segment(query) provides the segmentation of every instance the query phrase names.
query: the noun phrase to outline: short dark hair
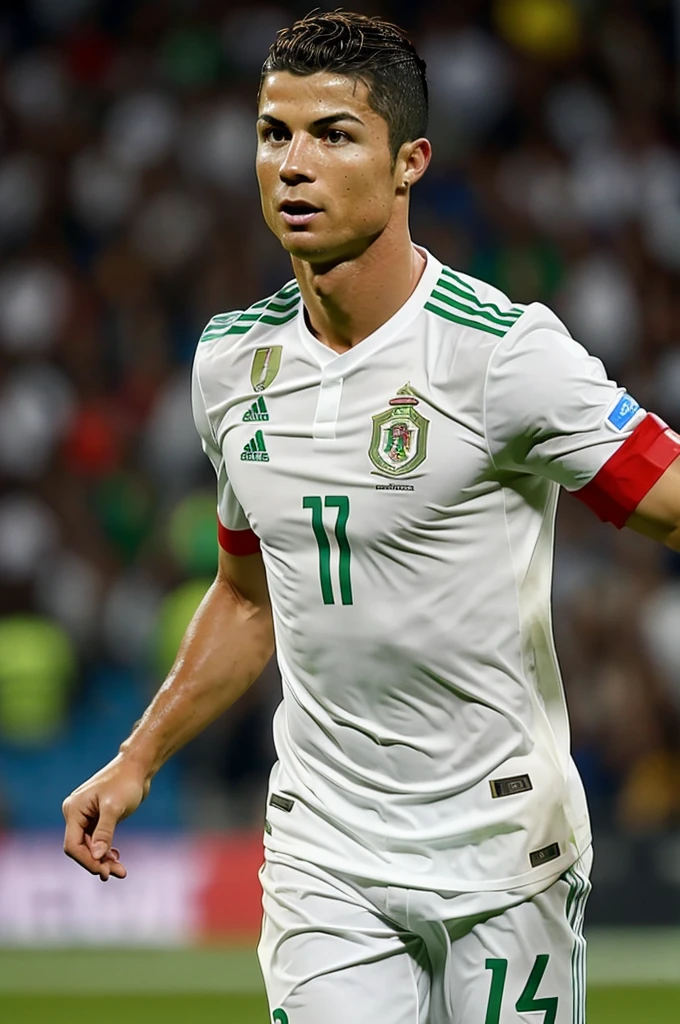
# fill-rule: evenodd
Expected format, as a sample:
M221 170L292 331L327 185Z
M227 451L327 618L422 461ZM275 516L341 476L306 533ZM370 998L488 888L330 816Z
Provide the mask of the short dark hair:
M368 90L368 103L387 123L393 160L404 143L422 137L427 131L428 107L428 92L425 63L419 56L404 30L380 18L337 10L332 12L311 12L291 26L280 30L271 46L262 70L262 80L269 72L284 71L299 75L309 75L320 72L335 72L363 81Z

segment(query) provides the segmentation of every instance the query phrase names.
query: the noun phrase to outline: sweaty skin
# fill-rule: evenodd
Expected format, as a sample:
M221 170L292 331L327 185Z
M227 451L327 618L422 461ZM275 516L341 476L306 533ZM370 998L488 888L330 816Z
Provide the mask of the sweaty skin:
M424 262L411 243L408 228L408 189L423 175L430 158L430 144L424 139L404 144L393 162L386 122L368 107L366 86L338 75L325 74L302 77L278 72L267 77L261 93L260 113L276 122L259 120L257 170L265 220L291 256L311 323L320 340L342 351L360 341L392 316L414 290ZM188 628L172 670L139 723L113 760L69 795L62 806L66 822L64 852L105 882L110 877L124 878L127 872L112 841L117 823L132 814L147 795L156 772L168 758L235 702L260 674L274 651L273 628L264 568L260 554L238 557L221 552L217 577ZM297 228L287 223L279 206L290 199L303 200L322 210L307 226ZM318 118L332 118L321 127Z
M264 569L260 554L238 558L221 551L217 578L207 593L185 634L172 670L130 737L123 743L117 756L67 798L62 807L66 821L64 852L105 882L110 876L124 878L127 872L112 844L116 823L132 814L147 795L154 775L168 758L235 702L261 673L274 651L272 618Z
M341 353L359 343L389 319L409 298L423 270L423 258L411 243L408 224L409 190L426 172L432 150L426 138L404 143L394 158L390 150L387 123L370 108L366 84L338 74L320 73L304 77L276 71L266 77L261 92L258 125L257 173L265 221L290 255L311 329L321 342ZM237 700L262 672L274 649L271 609L261 555L235 557L221 551L217 577L187 630L173 668L141 720L116 757L64 800L66 854L104 881L127 873L112 842L117 822L133 813L148 793L152 778L165 761ZM675 462L643 499L627 525L680 551L680 470Z
M408 224L409 190L427 170L432 150L426 138L403 144L393 161L387 123L369 106L367 85L338 74L320 73L303 77L279 71L265 77L260 97L256 167L264 219L290 255L312 329L320 340L341 353L375 331L401 307L416 286L425 262L411 242ZM281 208L286 202L310 204L320 210L308 224L297 226L287 223Z

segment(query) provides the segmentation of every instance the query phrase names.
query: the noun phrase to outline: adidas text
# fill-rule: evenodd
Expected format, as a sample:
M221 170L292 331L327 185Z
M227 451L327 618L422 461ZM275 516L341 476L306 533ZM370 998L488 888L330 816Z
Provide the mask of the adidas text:
M254 451L243 451L241 455L241 461L252 461L269 462L269 454L266 452Z

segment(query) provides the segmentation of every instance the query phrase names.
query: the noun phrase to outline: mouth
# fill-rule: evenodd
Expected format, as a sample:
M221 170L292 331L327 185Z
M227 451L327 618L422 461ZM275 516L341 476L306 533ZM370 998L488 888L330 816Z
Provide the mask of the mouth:
M321 211L321 209L308 202L300 200L282 201L279 207L283 220L291 227L303 227L310 223Z

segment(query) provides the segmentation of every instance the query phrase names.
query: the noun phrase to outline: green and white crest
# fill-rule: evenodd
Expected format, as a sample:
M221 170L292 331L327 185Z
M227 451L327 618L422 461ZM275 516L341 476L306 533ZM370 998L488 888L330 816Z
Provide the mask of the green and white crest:
M390 408L372 417L373 423L371 442L368 453L372 462L380 474L391 477L400 476L417 468L426 459L429 421L414 408L419 402L408 384L397 391L397 396L389 401Z
M265 348L258 348L255 352L251 368L250 380L254 391L259 392L264 391L275 379L280 369L282 350L282 346L278 345Z

